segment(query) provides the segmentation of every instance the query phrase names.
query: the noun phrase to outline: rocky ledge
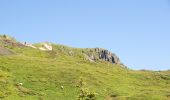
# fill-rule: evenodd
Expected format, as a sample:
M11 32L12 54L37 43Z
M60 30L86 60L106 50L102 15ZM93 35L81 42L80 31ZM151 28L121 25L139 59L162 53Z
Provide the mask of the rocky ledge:
M90 49L90 53L88 52L85 53L86 59L88 59L90 61L94 62L98 60L102 60L107 61L114 64L121 64L121 63L118 57L113 53L105 49L99 48L93 48L95 49Z

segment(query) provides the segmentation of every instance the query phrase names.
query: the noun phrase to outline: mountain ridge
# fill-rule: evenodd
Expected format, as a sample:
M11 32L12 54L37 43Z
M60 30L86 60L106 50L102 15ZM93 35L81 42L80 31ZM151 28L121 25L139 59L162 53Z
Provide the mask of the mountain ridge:
M101 60L109 62L115 64L121 64L119 57L115 56L117 55L105 49L96 47L97 48L81 48L82 50L82 54L83 52L85 56L85 60L86 59L92 62L97 62L95 61ZM1 40L0 40L3 45L4 43L7 47L8 45L12 46L17 45L19 47L30 47L34 49L38 49L44 51L53 51L53 47L52 44L54 45L58 45L53 43L47 42L42 42L34 44L29 43L27 42L21 43L17 41L13 38L12 38L9 36L3 35L5 36L1 35ZM71 56L71 52L73 51L68 51ZM63 47L67 47L65 46L63 45Z

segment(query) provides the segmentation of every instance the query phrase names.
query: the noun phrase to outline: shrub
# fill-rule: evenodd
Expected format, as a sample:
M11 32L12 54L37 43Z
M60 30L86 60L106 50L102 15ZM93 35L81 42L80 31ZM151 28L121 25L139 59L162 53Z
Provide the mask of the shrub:
M79 90L78 100L96 100L96 93L94 92L89 91L89 89L88 88L84 88L85 83L82 78L81 78L78 83L78 86L76 86L80 89Z
M5 33L3 36L3 38L5 38L6 40L7 37Z

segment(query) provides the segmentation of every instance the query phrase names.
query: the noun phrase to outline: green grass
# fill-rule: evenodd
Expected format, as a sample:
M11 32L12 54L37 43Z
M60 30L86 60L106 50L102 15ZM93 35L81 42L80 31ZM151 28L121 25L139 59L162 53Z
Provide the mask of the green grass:
M76 86L80 83L79 82L81 78L85 84L81 87L88 90L88 92L96 94L96 100L170 100L170 72L168 71L161 72L147 71L137 71L124 68L119 65L111 64L107 62L101 61L95 62L91 62L84 59L83 52L89 52L89 50L83 49L77 49L60 45L53 45L53 51L42 51L34 49L28 47L20 48L17 47L13 48L9 48L14 54L10 55L0 56L0 99L5 100L76 100L80 93L80 87ZM73 54L69 55L70 50ZM19 83L23 83L23 85L19 85ZM65 87L62 90L61 86Z

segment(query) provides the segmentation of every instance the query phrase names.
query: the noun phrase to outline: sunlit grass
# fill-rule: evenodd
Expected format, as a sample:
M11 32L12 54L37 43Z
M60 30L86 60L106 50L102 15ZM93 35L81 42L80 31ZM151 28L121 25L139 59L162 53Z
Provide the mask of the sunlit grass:
M97 61L99 62L92 62L88 61L83 58L82 49L77 49L63 46L59 45L54 45L54 51L42 51L34 49L28 47L20 48L11 48L9 49L15 53L11 55L0 56L0 99L9 100L71 100L76 100L80 94L79 87L76 86L81 78L84 82L86 84L82 87L87 89L90 92L96 93L96 100L111 100L113 99L120 100L170 100L170 73L168 72L138 71L131 70L120 66L120 65L111 64L107 62ZM73 52L70 56L69 51ZM22 83L22 85L19 84ZM63 88L60 87L63 86Z

